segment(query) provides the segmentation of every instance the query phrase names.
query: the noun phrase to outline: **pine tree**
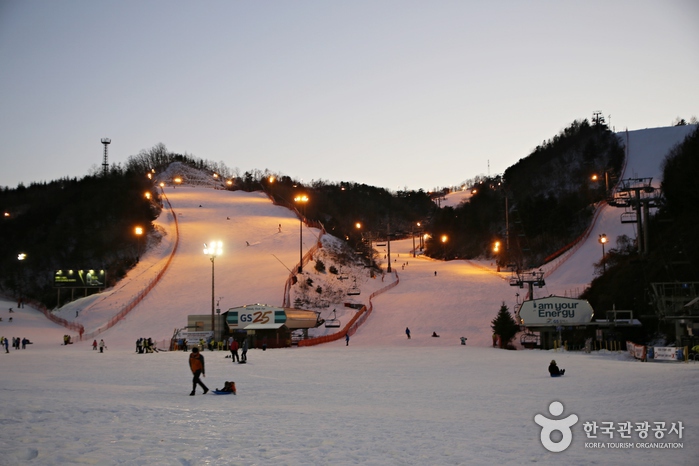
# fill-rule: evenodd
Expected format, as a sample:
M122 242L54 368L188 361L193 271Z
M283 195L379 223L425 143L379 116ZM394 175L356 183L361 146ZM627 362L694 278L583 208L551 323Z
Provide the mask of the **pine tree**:
M519 330L519 326L510 312L504 302L503 302L496 318L492 320L491 325L492 331L500 337L500 348L506 348Z

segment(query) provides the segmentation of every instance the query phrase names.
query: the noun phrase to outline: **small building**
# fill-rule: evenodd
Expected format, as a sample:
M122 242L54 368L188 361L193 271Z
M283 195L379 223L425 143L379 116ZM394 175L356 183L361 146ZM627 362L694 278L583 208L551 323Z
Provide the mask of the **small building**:
M556 343L568 342L570 348L581 348L585 345L585 341L594 338L600 343L607 341L616 341L621 338L628 337L632 332L641 327L641 323L633 317L633 312L625 310L611 310L606 312L607 319L592 320L594 316L594 310L587 300L555 296L550 296L545 298L529 300L522 303L516 313L518 323L528 330L519 338L522 345L528 348L534 348L549 349L554 348Z
M225 314L225 319L229 334L240 336L248 339L248 343L251 348L261 348L265 346L270 348L287 347L291 346L291 330L314 328L324 324L319 312L292 308L285 308L260 304L250 304L229 309Z
M291 346L291 331L318 327L324 323L320 316L320 312L290 308L285 308L260 304L252 304L232 308L225 312L214 317L217 339L220 335L221 341L227 341L231 335L241 344L247 339L249 348L260 348L264 345L269 348L287 347ZM210 314L188 315L186 330L181 336L188 339L190 345L202 339L208 341L213 335L212 323Z

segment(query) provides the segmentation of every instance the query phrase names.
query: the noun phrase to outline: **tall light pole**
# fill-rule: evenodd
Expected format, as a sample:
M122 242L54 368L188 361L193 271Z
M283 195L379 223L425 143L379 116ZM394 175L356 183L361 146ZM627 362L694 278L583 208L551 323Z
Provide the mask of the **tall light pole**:
M135 227L134 232L137 237L137 264L140 260L140 251L141 247L140 245L141 241L141 237L143 233L143 228L139 226Z
M605 244L607 240L606 234L600 234L598 240L598 241L602 246L603 255L602 253L603 274L604 273L606 272L605 251Z
M211 296L211 320L212 332L214 340L216 340L215 327L215 282L214 265L216 257L222 254L222 241L212 241L208 247L205 242L203 251L205 255L209 255L212 266L212 273Z
M19 295L18 308L23 307L23 297L22 295L23 289L22 285L23 281L23 269L22 265L20 265L20 278L18 281L19 291ZM27 255L26 253L19 253L17 257L18 260L20 264L23 264L23 263L26 259Z
M303 217L299 208L300 230L300 257L298 269L298 273L303 273L302 266L303 268L303 252L302 239ZM294 198L294 200L297 204L305 206L309 199L307 195L299 195Z

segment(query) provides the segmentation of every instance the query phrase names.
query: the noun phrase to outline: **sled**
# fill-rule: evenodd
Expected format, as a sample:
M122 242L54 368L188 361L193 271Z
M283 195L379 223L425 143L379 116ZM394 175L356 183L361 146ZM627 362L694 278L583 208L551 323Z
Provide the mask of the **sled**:
M216 390L212 390L212 393L215 395L234 395L237 393L226 391Z

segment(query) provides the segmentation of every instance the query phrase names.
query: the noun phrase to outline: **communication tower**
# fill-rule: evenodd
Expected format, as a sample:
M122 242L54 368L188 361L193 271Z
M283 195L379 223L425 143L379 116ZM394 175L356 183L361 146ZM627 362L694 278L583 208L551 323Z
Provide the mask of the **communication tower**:
M103 176L106 176L108 172L108 166L109 168L108 159L108 146L111 142L111 139L107 138L103 138L102 137L101 142L104 146L103 163L102 165L103 169Z

